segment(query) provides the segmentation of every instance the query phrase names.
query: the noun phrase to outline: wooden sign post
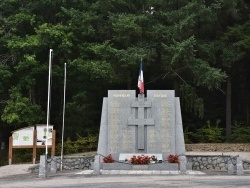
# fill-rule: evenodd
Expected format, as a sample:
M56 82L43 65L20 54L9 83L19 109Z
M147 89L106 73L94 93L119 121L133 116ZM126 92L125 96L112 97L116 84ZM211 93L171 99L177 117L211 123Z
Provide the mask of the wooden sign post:
M32 163L35 164L36 160L37 147L38 148L46 148L45 143L46 139L46 135L45 137L43 131L42 131L46 125L36 125L36 129L32 127L26 127L22 129L17 130L13 132L12 136L9 137L9 159L8 161L10 166L12 164L13 154L13 149L20 148L33 148ZM55 153L56 130L53 130L53 126L50 126L50 135L48 138L48 148L51 148L51 156L55 156Z

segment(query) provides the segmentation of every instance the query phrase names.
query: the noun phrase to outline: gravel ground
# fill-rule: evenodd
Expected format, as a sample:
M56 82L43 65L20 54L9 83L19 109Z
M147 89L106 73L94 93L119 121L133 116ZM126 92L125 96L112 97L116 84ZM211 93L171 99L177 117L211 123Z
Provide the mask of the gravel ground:
M16 175L27 174L31 174L31 172L29 170L30 167L34 166L34 164L18 164L16 165L8 165L0 167L0 178L3 177Z

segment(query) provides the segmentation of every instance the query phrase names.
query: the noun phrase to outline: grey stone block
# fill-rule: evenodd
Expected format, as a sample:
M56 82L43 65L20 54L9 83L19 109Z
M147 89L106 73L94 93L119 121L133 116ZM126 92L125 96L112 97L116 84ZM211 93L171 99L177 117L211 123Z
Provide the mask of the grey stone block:
M132 170L149 170L149 165L132 165Z
M52 174L56 174L57 170L57 159L54 155L51 159L50 173Z
M46 160L46 156L45 155L41 155L40 158L39 173L39 178L46 178L47 176L47 167L46 164L47 166Z
M237 157L236 162L236 171L237 175L243 175L244 174L242 160L240 157Z
M179 164L175 163L168 163L168 170L176 171L179 170Z
M94 167L94 174L96 175L100 175L100 156L98 155L95 156Z
M188 162L186 165L186 169L188 170L192 170L193 164L192 162Z
M227 170L228 174L232 175L234 172L234 166L231 161L230 158L227 165Z
M132 166L134 165L122 163L103 163L103 170L132 170Z
M186 167L187 164L186 161L186 157L185 156L181 156L179 157L180 161L180 173L182 174L186 174L187 170L186 172L187 165Z

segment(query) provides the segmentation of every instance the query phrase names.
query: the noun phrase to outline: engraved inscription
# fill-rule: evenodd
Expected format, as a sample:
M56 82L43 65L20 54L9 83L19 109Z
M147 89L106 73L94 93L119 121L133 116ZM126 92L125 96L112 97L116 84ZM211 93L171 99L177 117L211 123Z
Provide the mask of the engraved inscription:
M113 101L109 103L109 106L112 108L116 108L120 107L120 103L116 101Z
M130 97L130 94L113 94L113 97Z
M154 130L149 130L148 141L148 148L150 152L156 152L158 151L157 140L157 134L156 136L157 132Z
M157 97L167 97L167 94L155 94L152 96Z
M132 132L129 130L123 130L123 152L131 153L133 152L132 137Z
M110 153L116 153L118 151L119 133L119 109L116 107L118 107L121 105L117 102L111 102L110 105L114 108L110 108L109 119L109 141L108 139L110 149Z
M170 117L170 112L168 108L162 108L162 112L160 113L162 113L161 120L162 124L161 128L162 144L162 151L165 152L170 152L170 143L169 143L171 139L170 136L170 126L171 122Z

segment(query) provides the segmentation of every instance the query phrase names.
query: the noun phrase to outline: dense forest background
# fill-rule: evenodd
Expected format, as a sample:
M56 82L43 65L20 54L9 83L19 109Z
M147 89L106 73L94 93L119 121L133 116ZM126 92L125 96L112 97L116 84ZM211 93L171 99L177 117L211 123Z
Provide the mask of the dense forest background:
M63 93L64 63L67 63L67 80L65 126L65 139L75 140L80 137L98 134L100 123L102 99L107 96L107 90L131 89L137 91L137 82L139 70L139 63L143 58L145 90L175 90L181 101L186 142L250 142L250 12L250 1L244 0L95 0L1 0L0 7L0 140L7 142L12 130L40 123L46 123L48 80L49 49L53 49L51 101L51 114L50 123L54 125L60 142L61 135L63 104Z

